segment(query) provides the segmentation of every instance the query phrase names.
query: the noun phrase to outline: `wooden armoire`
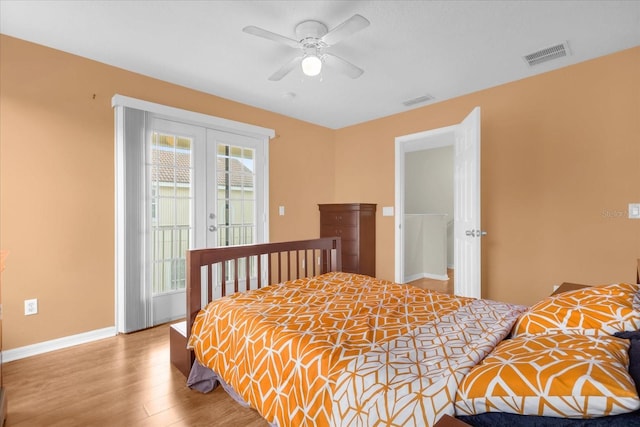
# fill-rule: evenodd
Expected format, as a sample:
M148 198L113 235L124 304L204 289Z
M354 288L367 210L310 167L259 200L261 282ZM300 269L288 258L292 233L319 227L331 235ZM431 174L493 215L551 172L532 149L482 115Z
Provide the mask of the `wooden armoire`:
M376 237L376 204L360 203L342 203L340 204L319 204L320 216L320 237L331 237L336 236L341 237L342 253L342 270L346 272L357 273L375 277Z

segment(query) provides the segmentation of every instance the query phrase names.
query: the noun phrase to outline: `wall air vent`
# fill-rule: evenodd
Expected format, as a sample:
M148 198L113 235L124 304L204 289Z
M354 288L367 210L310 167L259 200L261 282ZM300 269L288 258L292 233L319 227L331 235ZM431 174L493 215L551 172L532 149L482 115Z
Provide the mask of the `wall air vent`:
M541 63L550 61L562 57L569 56L571 53L569 49L568 42L564 42L553 46L542 49L524 56L523 58L529 66L537 65Z
M432 100L435 99L432 95L427 94L422 96L405 101L403 103L404 106L408 107L422 103L424 103Z

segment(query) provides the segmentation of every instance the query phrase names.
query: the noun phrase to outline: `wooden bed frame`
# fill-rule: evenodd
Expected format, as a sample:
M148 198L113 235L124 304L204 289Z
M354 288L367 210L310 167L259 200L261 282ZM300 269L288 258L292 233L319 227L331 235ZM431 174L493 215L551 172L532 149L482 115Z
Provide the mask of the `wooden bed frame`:
M186 349L187 341L195 318L200 310L213 299L215 290L219 288L222 296L226 294L226 288L233 283L233 292L237 292L241 289L258 288L285 281L314 276L332 271L342 271L341 237L327 237L317 239L272 243L223 247L207 249L191 250L187 252L186 309L186 321L171 325L170 330L170 360L187 378L195 357L192 351ZM221 283L220 277L228 277L226 284Z
M339 237L287 242L273 243L187 251L187 317L180 327L174 325L170 328L171 360L187 377L195 358L193 352L186 349L187 338L197 314L213 298L216 288L223 297L227 288L230 293L267 286L274 283L314 276L331 271L341 271L341 241ZM445 415L434 425L438 427L470 425L458 419ZM586 285L565 282L554 291L553 295L587 287ZM637 267L638 280L640 284L640 258ZM225 283L220 283L222 277L226 277Z

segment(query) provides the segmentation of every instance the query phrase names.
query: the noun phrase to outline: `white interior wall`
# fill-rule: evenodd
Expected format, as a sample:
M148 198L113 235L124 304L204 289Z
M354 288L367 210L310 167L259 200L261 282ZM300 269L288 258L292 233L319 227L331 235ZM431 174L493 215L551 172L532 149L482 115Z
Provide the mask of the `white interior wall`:
M446 214L445 219L435 217L425 220L412 219L407 222L405 251L405 274L409 276L416 272L420 265L419 258L428 259L423 265L430 269L434 268L434 263L439 265L444 262L449 267L453 267L453 183L454 179L453 160L453 145L409 152L405 155L405 207L406 221L411 215L422 214ZM419 239L415 235L418 231L424 235L421 255L416 254ZM436 227L442 227L442 220L446 229L446 244L442 244L440 234ZM441 274L438 267L437 272L423 271L426 273ZM414 234L415 240L409 237Z

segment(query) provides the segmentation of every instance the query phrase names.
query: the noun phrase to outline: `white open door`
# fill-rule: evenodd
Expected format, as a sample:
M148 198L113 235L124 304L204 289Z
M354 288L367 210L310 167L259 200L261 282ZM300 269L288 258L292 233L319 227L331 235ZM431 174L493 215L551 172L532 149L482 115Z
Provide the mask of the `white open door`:
M454 276L454 291L457 296L481 297L481 275L480 266L481 254L479 237L483 234L480 230L480 108L476 107L461 123L443 128L429 130L396 138L396 159L395 163L396 199L395 280L400 283L405 283L405 232L405 199L406 195L405 180L405 157L414 152L447 146L454 146L453 185L454 258L453 262Z
M480 237L485 233L480 230L480 107L476 107L456 128L455 132L454 155L454 167L455 171L454 186L454 238L455 242L454 257L455 269L454 292L457 295L477 298L481 298L481 252Z

